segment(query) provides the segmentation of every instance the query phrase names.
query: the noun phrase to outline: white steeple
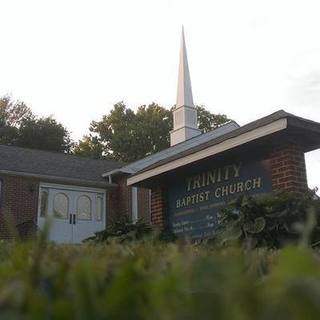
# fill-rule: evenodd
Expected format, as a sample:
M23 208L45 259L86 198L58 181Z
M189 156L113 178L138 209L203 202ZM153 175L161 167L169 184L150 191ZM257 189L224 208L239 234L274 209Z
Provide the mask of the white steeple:
M171 146L189 139L202 133L198 128L197 123L197 112L193 102L191 83L188 64L186 47L185 43L184 30L182 26L182 28L179 69L178 80L177 101L173 113L174 126L172 131L170 133L170 141Z

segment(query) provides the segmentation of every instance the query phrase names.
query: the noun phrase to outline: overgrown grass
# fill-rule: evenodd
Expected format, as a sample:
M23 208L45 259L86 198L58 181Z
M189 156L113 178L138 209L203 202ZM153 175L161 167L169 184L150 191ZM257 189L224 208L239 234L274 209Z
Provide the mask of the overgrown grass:
M318 254L306 248L288 247L280 251L261 249L249 251L234 247L217 249L209 246L204 246L156 243L152 241L121 244L86 244L75 246L60 246L48 244L42 239L35 242L0 242L0 319L167 319L318 319L320 312L320 262Z

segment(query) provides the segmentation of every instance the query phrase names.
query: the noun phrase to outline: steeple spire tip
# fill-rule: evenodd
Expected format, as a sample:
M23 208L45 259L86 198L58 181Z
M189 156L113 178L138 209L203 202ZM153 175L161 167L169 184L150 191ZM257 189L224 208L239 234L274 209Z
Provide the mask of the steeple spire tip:
M180 56L179 68L178 79L178 84L177 101L176 106L177 108L183 106L194 107L193 102L192 89L188 62L186 45L185 43L184 26L182 25L181 35Z
M198 128L197 121L197 112L193 102L192 90L189 70L183 25L182 24L181 37L180 56L178 78L178 85L176 106L173 112L174 127L170 134L171 146L189 139L202 133Z

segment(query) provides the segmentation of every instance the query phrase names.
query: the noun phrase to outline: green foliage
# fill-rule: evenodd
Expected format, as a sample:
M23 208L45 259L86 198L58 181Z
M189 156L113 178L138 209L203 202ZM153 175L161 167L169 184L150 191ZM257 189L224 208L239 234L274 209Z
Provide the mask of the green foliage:
M119 219L109 224L105 230L95 233L95 236L87 239L84 241L93 241L94 243L105 242L114 242L114 241L122 243L124 242L131 241L140 240L151 234L152 230L151 226L143 221L144 220L140 219L135 222L133 222L125 215Z
M0 99L0 144L14 144L18 138L19 134L19 128L22 123L31 119L34 117L30 108L28 108L23 102L17 101L13 101L9 96L5 96Z
M242 240L254 247L260 247L279 248L290 242L298 243L300 241L306 246L310 240L312 246L319 245L320 235L320 200L316 197L314 192L304 194L296 193L279 192L258 197L241 196L233 203L221 210L218 217L219 223L218 234L216 239L223 244L229 241L236 240Z
M158 240L165 243L174 242L177 240L176 235L168 228L161 230L154 228L149 224L142 219L137 220L136 222L132 222L128 217L129 216L123 215L120 219L116 220L109 224L105 230L97 232L94 236L84 240L84 242L103 243L112 243L116 242L120 243L129 242L140 240Z
M100 144L104 146L104 155L109 158L126 162L131 162L168 147L169 143L169 131L171 127L170 118L170 112L154 103L150 105L139 107L136 113L124 105L125 104L121 102L116 104L110 114L103 116L102 121L98 122L92 121L90 131L98 135Z
M15 145L24 147L50 151L63 152L68 152L70 148L70 139L69 134L65 127L54 119L50 117L45 118L33 119L26 121L24 121L20 127L18 137Z
M30 148L62 152L68 152L71 144L69 134L66 128L51 117L43 118L39 118L34 115L29 107L27 107L23 102L11 100L13 99L9 96L0 97L0 143L3 144L13 145Z
M158 320L177 319L257 320L272 319L318 319L320 310L320 263L319 256L310 250L290 247L279 252L260 249L246 252L236 248L216 249L206 246L185 246L174 244L158 244L150 241L137 243L101 245L58 246L46 243L43 237L36 242L12 243L0 242L0 311L2 319L152 319Z
M104 149L98 138L91 135L87 135L83 137L83 139L78 141L78 143L74 144L72 149L72 153L75 155L95 159L102 159L103 157L103 151Z
M170 146L170 132L173 126L173 118L172 111L164 108L155 103L140 106L135 113L122 102L115 104L113 109L99 121L92 121L90 128L91 134L89 137L85 136L74 149L76 154L97 158L99 154L105 157L126 162L132 162L162 150ZM203 132L207 132L230 120L224 115L215 115L211 113L202 106L197 106L199 127Z
M24 104L24 103L20 101L16 101L12 100L10 96L3 96L0 100L0 127L5 126L19 127L19 125L23 122L28 120L33 119L34 115L32 113L31 109Z
M230 121L230 119L228 119L226 115L222 114L213 114L207 110L206 110L205 106L196 106L197 108L198 122L199 129L204 133L208 132Z

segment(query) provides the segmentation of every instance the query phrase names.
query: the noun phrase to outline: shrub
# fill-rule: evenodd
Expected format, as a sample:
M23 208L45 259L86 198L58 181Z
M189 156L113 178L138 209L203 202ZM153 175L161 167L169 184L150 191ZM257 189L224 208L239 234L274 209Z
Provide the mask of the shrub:
M296 248L286 248L281 251L272 251L264 249L245 251L232 247L219 249L206 246L198 246L142 242L125 244L64 246L48 244L43 239L37 243L0 243L0 313L2 319L140 319L166 320L171 319L213 319L222 320L306 319L311 320L319 318L320 306L320 261L318 256L308 249Z
M283 192L279 192L258 197L241 196L233 203L219 211L218 222L219 225L215 239L221 243L225 243L231 240L242 240L254 247L260 247L279 248L291 241L295 243L299 241L306 242L310 241L312 246L318 245L320 240L320 201L313 191L305 194Z
M95 233L95 236L89 238L84 241L89 241L97 243L101 242L114 241L120 242L140 240L145 237L151 234L152 230L151 226L140 219L133 223L128 217L129 216L123 215L120 219L116 220L112 223L104 230Z

